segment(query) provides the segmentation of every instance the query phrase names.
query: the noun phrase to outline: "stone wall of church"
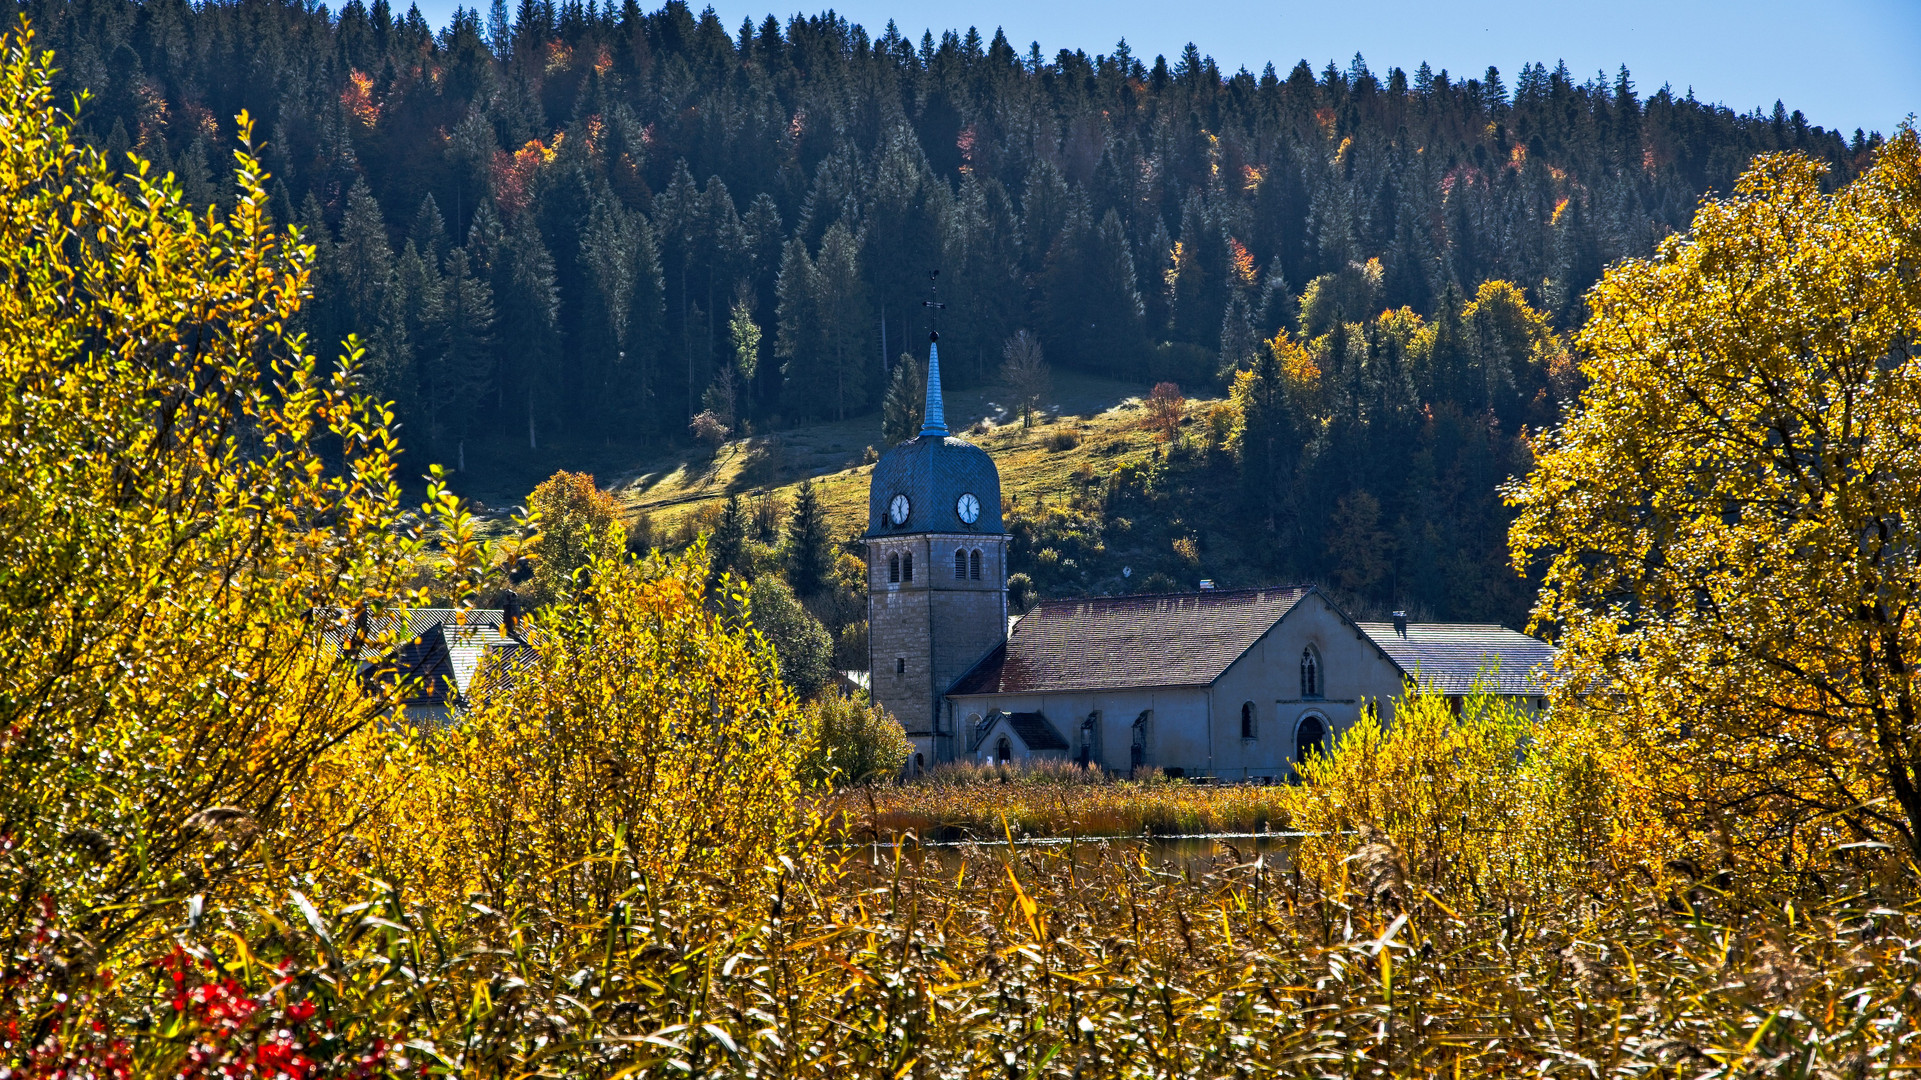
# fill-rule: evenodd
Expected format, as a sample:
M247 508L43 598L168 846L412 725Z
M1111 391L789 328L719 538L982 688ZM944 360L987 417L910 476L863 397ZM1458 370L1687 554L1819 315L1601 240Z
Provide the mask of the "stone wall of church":
M1316 593L1305 598L1210 687L1213 775L1226 781L1292 777L1299 725L1310 717L1318 718L1331 741L1352 725L1370 703L1378 703L1383 719L1391 722L1393 703L1402 691L1401 677L1391 660ZM1303 694L1302 653L1311 649L1315 660L1315 694ZM1242 705L1253 705L1253 738L1242 737Z

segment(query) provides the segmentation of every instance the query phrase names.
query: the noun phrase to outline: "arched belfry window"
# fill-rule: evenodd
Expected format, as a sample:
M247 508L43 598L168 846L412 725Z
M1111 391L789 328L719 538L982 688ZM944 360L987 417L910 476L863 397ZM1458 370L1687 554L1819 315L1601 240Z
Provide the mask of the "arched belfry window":
M902 567L902 581L909 583L914 581L913 553L910 551L903 554Z
M954 560L955 579L960 580L967 578L967 552L963 549L956 549Z
M1324 687L1323 675L1318 657L1313 647L1309 646L1303 650L1300 662L1301 698L1316 698L1322 696Z
M898 552L889 554L888 561L888 579L890 583L897 583L901 581L901 563L900 556Z
M974 548L969 557L970 569L970 577L974 580L982 580L982 551Z
M1256 706L1251 700L1242 704L1241 711L1241 738L1253 740L1257 737L1256 720Z

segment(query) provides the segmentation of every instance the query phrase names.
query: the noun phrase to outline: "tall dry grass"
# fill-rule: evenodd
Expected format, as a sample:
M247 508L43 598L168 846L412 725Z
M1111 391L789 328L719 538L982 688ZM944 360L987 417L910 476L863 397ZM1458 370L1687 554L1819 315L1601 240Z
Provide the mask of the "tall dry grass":
M845 815L852 835L869 840L911 835L923 839L996 838L1011 830L1015 836L1096 837L1248 832L1284 829L1288 820L1280 788L1254 785L1202 785L1147 776L1122 782L1069 762L1038 762L1013 764L945 763L914 780L841 790L823 802L824 812Z

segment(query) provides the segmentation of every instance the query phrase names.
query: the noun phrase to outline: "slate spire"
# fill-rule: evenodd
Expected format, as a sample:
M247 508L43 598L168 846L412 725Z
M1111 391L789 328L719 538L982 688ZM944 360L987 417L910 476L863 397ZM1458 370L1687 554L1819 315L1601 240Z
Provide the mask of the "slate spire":
M949 433L945 423L938 357L938 332L930 333L929 359L923 425L919 436L946 437Z
M946 305L938 299L938 269L929 270L930 298L922 303L930 315L929 359L921 436L945 437L949 434L945 422L938 362L938 314Z

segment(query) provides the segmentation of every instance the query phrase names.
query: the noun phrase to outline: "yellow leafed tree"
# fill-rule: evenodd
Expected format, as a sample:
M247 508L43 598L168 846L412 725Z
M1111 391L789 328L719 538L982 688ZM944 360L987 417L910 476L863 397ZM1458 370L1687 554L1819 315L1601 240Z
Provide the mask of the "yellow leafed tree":
M349 822L283 829L288 803L310 778L310 765L380 712L313 613L350 613L335 629L379 625L358 617L402 597L419 544L401 518L387 415L355 390L351 363L323 372L287 327L308 289L309 250L270 222L264 174L249 152L236 153L236 196L226 214L195 214L173 181L136 162L122 178L51 103L50 60L23 26L0 40L0 276L0 523L0 778L0 938L20 942L49 909L91 956L125 946L190 894L215 899L260 878L261 868L321 852Z
M1577 346L1588 386L1566 423L1541 443L1536 470L1507 493L1520 512L1510 540L1517 564L1546 563L1537 619L1559 627L1570 680L1559 702L1635 737L1652 763L1651 791L1711 849L1804 858L1810 846L1885 839L1921 853L1921 538L1914 518L1921 494L1921 143L1911 127L1892 139L1868 173L1832 195L1822 190L1822 165L1792 154L1760 158L1727 201L1704 204L1687 236L1668 239L1653 258L1617 265L1595 289Z
M602 917L616 900L639 891L652 910L722 908L759 888L762 866L783 850L802 825L796 764L801 722L797 701L781 682L774 657L739 615L747 606L742 595L710 603L704 550L698 545L678 557L635 562L616 549L590 562L591 584L536 613L527 632L528 646L482 666L476 706L460 725L427 735L425 751L399 771L355 767L312 806L314 817L351 815L357 807L380 806L359 830L375 866L406 868L408 890L431 902L458 904L476 893L498 907L547 912L555 919ZM368 758L393 755L370 733ZM377 792L395 784L407 790L383 802Z

